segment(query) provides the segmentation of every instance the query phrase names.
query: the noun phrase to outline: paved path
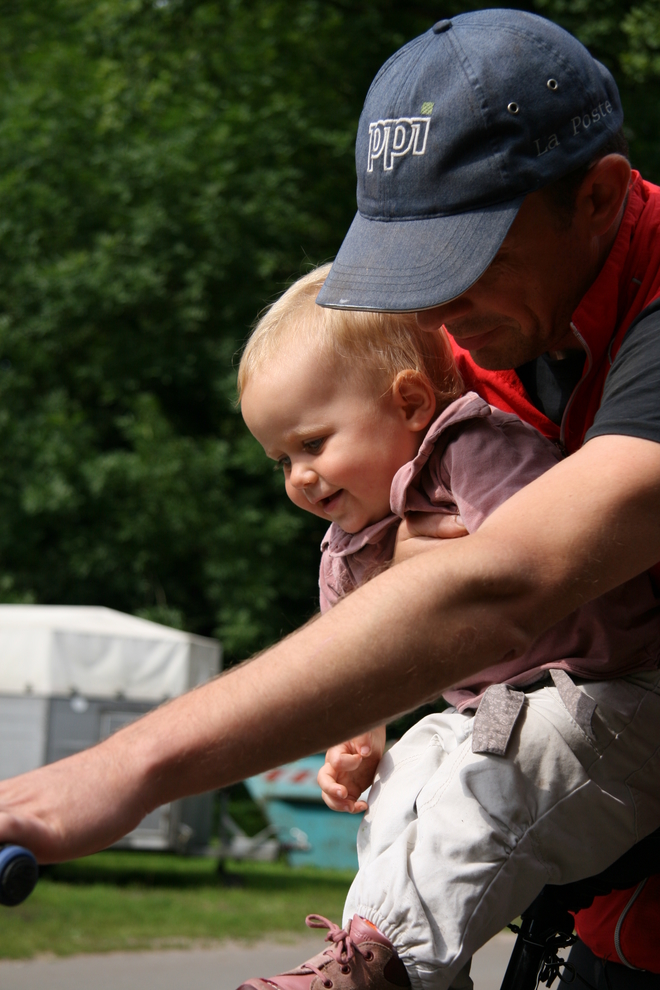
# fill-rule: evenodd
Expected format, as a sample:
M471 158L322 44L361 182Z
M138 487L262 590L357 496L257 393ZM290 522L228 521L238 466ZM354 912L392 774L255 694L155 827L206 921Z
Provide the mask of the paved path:
M278 946L265 943L249 946L233 944L219 948L107 954L78 956L64 959L39 959L31 961L0 962L0 987L4 990L235 990L246 977L257 975L269 975L297 964L313 952L319 941L309 940ZM472 969L475 990L499 990L514 939L513 935L502 933L489 942L474 958Z

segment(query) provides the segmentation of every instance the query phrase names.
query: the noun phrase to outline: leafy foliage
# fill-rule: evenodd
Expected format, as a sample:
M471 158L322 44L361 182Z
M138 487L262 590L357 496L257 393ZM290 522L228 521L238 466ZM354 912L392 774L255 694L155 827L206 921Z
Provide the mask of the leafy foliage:
M437 19L470 7L456 0L401 5L389 0L30 0L0 3L0 530L0 598L4 601L103 604L222 638L231 656L237 658L287 632L314 611L319 538L324 527L287 505L281 484L243 426L234 404L234 357L256 313L304 267L333 257L354 212L353 140L361 104L374 72L391 52ZM659 126L660 20L656 1L537 0L532 8L565 24L613 68L624 87L634 152L649 176L660 176Z

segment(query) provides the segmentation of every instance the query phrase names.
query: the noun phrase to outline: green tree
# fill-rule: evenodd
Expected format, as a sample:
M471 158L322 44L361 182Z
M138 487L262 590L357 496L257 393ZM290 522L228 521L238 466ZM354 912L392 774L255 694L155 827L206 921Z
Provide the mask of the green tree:
M245 431L234 407L233 358L256 313L308 260L321 261L335 251L353 212L352 143L361 97L381 60L417 29L394 28L393 6L367 5L357 12L323 3L56 0L52 3L2 4L0 52L0 446L4 468L0 485L0 587L5 601L102 603L222 637L232 655L241 655L289 630L315 609L318 544L323 527L288 506L278 479Z
M315 610L318 545L323 526L288 505L279 479L245 430L234 406L234 357L257 312L305 266L333 257L354 213L353 142L361 104L372 77L389 53L437 19L482 4L343 0L0 0L0 460L0 597L5 601L104 604L223 638L231 657L243 656L293 628ZM585 0L537 0L532 7L573 29L622 80L635 156L650 177L660 176L658 132L659 19L656 4Z

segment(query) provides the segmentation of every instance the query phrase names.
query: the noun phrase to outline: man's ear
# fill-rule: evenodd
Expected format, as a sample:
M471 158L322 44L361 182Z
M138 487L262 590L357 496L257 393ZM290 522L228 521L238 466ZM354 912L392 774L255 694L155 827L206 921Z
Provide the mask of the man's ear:
M618 218L624 204L629 186L631 170L630 163L620 154L610 154L597 161L588 172L578 190L576 198L576 215L588 224L592 235L601 236L607 233Z
M432 386L425 376L414 370L406 370L398 373L392 387L392 397L396 407L401 410L408 428L411 432L421 431L429 425L436 411L436 398Z

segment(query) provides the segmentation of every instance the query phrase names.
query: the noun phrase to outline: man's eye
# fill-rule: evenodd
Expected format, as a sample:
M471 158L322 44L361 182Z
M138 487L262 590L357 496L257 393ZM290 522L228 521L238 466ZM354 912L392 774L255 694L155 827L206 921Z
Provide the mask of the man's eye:
M305 450L314 453L318 452L322 447L326 438L323 437L305 441L304 446Z

